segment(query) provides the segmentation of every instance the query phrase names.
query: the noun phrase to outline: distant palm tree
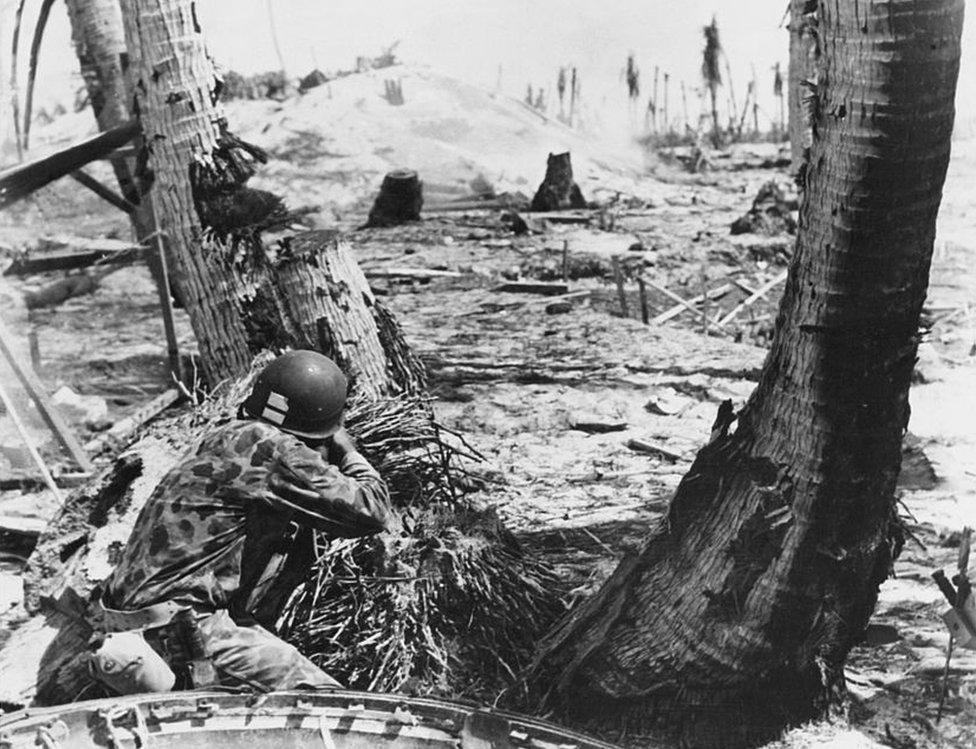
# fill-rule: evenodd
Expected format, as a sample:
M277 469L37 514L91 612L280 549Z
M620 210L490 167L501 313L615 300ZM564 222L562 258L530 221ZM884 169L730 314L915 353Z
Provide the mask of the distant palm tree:
M722 84L722 80L719 63L722 50L716 18L713 16L711 23L703 28L705 40L705 46L703 51L702 76L710 95L713 126L713 141L717 147L721 141L721 130L719 122L717 103L717 90Z

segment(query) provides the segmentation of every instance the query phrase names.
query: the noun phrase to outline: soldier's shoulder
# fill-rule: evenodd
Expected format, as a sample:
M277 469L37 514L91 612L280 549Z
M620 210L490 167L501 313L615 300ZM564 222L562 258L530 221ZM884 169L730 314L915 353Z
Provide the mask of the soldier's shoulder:
M228 452L239 456L248 455L258 449L266 451L272 446L289 436L272 425L256 420L237 420L222 426L211 435L211 445L217 451L219 445Z

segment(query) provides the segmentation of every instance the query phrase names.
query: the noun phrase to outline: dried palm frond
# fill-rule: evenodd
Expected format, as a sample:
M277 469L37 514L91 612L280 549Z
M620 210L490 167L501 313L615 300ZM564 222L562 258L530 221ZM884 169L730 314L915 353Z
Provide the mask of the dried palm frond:
M527 662L538 638L565 610L559 580L548 564L521 548L492 510L474 509L456 487L456 479L465 474L458 458L479 458L462 442L448 441L435 421L427 398L419 395L400 395L376 400L354 396L346 410L346 425L361 451L384 477L404 525L401 534L363 539L316 540L317 561L304 584L289 599L279 620L278 632L346 686L366 689L490 698L508 684ZM237 405L248 395L252 379L273 357L269 354L256 357L249 376L223 384L188 416L193 423L219 425L236 414Z
M527 664L537 640L564 611L556 577L547 565L525 553L492 512L442 506L421 510L411 531L383 543L376 540L343 540L319 549L319 563L311 579L291 597L279 624L279 631L326 671L352 688L487 698L499 692Z

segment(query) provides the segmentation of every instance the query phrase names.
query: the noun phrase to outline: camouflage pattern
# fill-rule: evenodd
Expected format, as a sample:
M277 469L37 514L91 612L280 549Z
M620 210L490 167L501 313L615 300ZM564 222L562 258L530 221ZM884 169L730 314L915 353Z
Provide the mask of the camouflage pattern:
M248 602L271 561L288 559L297 540L303 546L297 556L306 567L311 561L311 528L333 537L357 537L386 530L389 520L388 491L379 474L357 453L347 453L340 466L329 464L324 447L321 453L269 424L257 421L236 421L212 431L194 452L166 475L143 507L118 564L105 586L102 600L111 608L129 611L172 600L191 607L199 614L207 651L223 680L277 690L298 685L334 685L338 684L294 649L257 624L260 619L248 615ZM272 579L271 588L286 588L277 577ZM292 591L274 590L282 600Z
M389 517L387 488L377 472L357 453L347 455L341 466L332 466L324 455L269 424L257 421L236 421L218 429L202 441L195 454L179 464L166 475L143 507L117 566L105 587L105 605L127 611L170 600L189 605L200 613L228 608L241 583L243 550L248 546L248 563L263 550L246 541L259 534L268 545L278 541L291 522L321 530L334 537L357 537L385 530Z
M230 687L247 686L261 691L326 686L342 686L294 648L257 624L243 626L235 622L227 611L223 610L196 620L209 658L221 685ZM178 674L180 688L198 688L186 674L189 657L178 640L165 627L145 632L147 643L169 663Z

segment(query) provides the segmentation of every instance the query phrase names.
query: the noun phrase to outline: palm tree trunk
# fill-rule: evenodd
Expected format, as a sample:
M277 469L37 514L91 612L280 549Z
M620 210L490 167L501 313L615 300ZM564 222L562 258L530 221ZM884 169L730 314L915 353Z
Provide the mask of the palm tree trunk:
M535 677L545 676L579 715L679 715L691 743L726 745L773 735L787 723L815 716L843 686L843 661L873 612L878 590L902 544L893 495L909 413L908 390L917 350L919 313L925 296L937 214L949 155L964 0L886 0L869 4L820 2L822 81L800 217L800 231L772 347L756 390L735 420L728 405L722 408L712 437L680 484L667 515L637 556L624 561L597 595L581 607L549 639Z
M131 110L132 93L128 87L123 63L128 57L120 5L118 0L66 0L76 54L91 106L100 130L106 132L128 123L133 117ZM142 196L137 182L135 158L116 157L111 162L121 193L136 209L130 216L136 240L141 242L154 231L150 196ZM159 274L154 267L154 276Z
M373 296L341 237L331 234L294 238L268 252L257 234L219 238L203 224L200 213L203 184L241 188L250 168L241 143L229 135L215 89L217 78L190 0L122 0L123 15L144 138L152 145L150 164L155 174L154 192L161 229L166 232L176 262L175 278L184 298L208 380L214 382L246 372L254 355L261 350L290 347L331 349L361 392L372 395L399 391L415 392L423 380L422 367L405 346L397 326ZM234 199L242 193L221 193L223 204L241 212Z
M810 142L810 135L804 114L803 101L806 90L801 82L816 78L816 3L809 0L790 0L789 43L789 66L787 78L787 93L789 117L789 137L791 152L791 172L795 174L803 160L803 154ZM782 134L783 118L783 101L780 95L780 129Z

